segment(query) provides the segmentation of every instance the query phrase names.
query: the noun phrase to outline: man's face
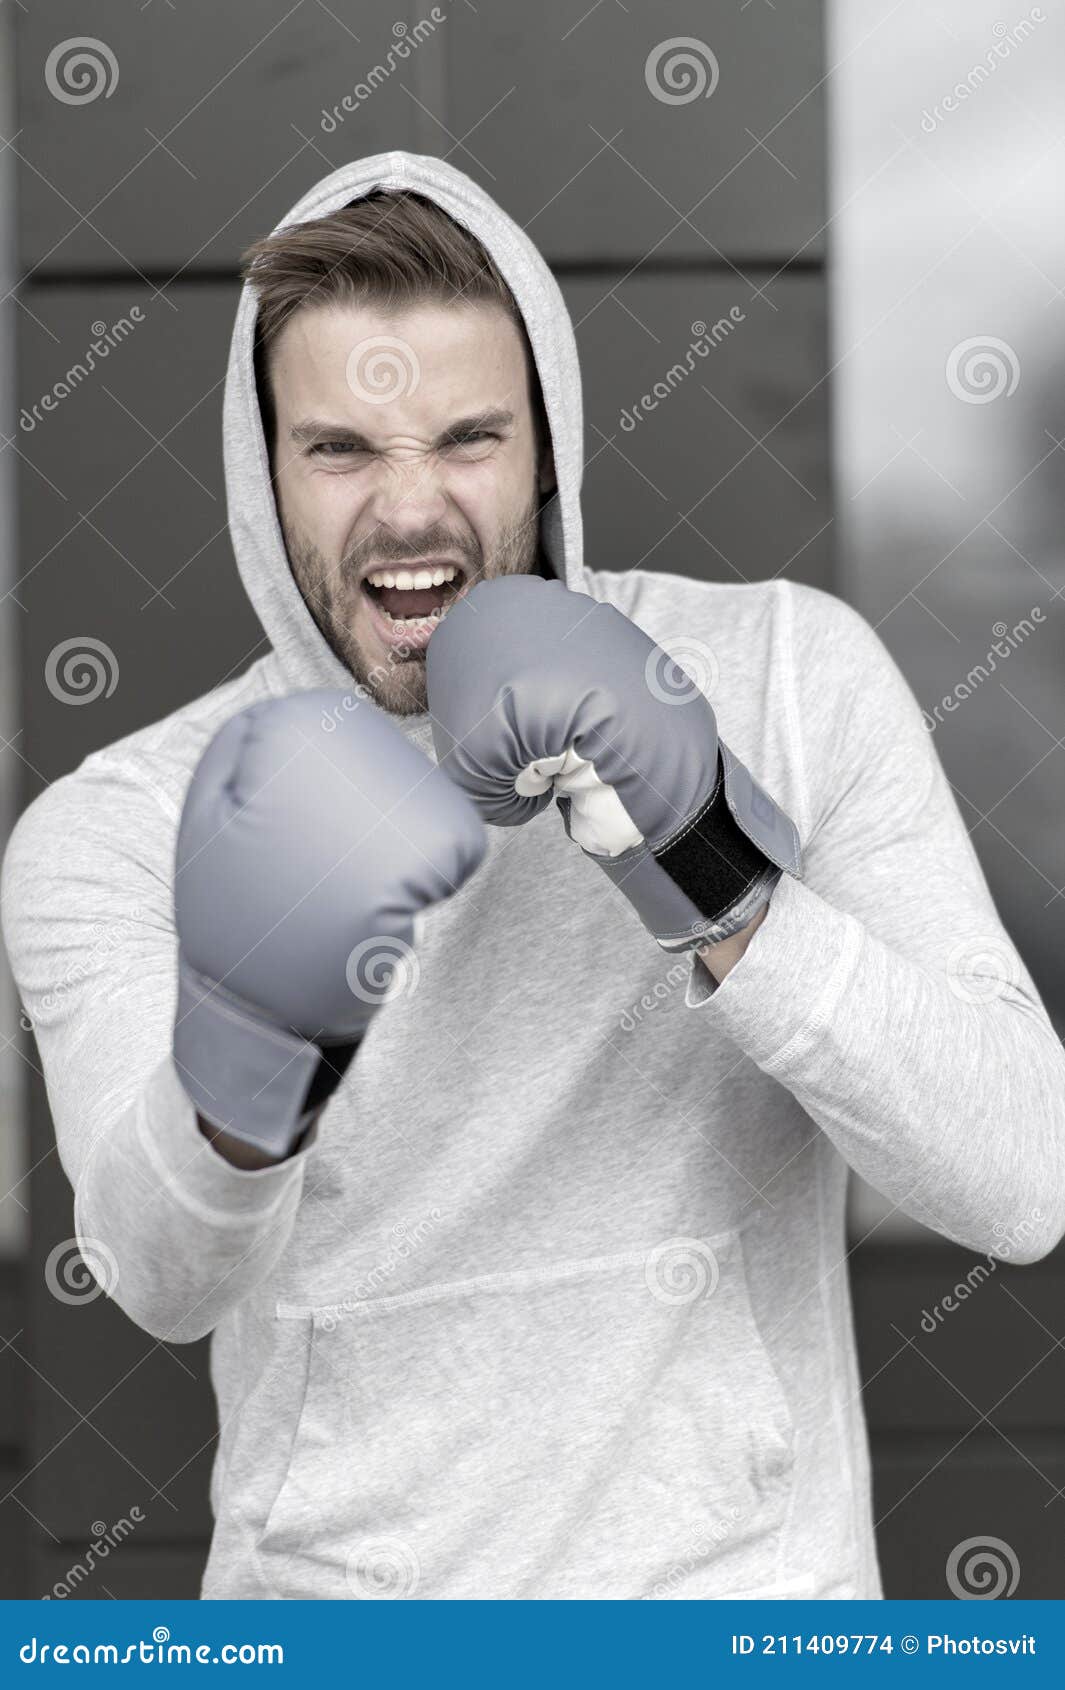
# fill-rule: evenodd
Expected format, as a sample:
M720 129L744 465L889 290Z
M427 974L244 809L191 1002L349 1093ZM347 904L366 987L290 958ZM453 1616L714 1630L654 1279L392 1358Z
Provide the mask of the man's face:
M538 505L554 484L550 451L537 466L525 349L517 328L498 306L431 302L400 312L334 304L300 310L289 320L272 348L270 366L276 425L272 456L277 507L293 575L322 634L338 657L384 709L403 715L426 710L424 650L448 604L482 578L535 570L539 561Z

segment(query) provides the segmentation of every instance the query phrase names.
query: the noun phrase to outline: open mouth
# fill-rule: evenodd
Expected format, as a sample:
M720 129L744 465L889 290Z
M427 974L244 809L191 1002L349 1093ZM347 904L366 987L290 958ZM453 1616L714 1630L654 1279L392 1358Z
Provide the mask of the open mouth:
M427 560L417 565L405 568L373 569L363 578L362 587L373 608L377 627L389 644L404 644L419 648L426 643L454 600L459 597L467 584L467 576L462 565L440 560Z

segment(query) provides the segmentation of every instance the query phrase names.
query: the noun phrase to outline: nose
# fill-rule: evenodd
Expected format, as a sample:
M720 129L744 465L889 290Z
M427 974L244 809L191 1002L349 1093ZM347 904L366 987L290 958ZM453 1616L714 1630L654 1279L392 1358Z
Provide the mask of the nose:
M370 503L370 514L375 524L392 529L399 537L410 540L443 521L448 508L440 469L430 456L412 456L379 465L377 481Z

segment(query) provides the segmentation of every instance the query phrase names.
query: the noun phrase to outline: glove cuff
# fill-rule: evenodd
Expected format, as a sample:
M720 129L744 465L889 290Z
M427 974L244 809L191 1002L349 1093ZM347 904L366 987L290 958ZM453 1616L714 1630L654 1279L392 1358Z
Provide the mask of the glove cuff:
M177 1012L173 1036L173 1058L182 1086L201 1116L231 1136L276 1158L289 1154L317 1110L337 1088L361 1038L334 1043L312 1043L274 1021L257 1008L199 972L179 952Z
M630 900L662 949L682 951L718 943L741 931L769 901L783 871L801 877L801 846L795 825L763 791L723 743L719 744L716 782L703 806L672 836L652 849L645 844L612 860L598 855L595 859Z

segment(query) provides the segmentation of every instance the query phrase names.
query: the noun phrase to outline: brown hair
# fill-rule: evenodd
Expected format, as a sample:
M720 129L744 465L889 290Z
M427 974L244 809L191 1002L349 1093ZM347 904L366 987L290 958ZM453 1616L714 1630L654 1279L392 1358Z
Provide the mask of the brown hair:
M272 449L274 412L268 365L269 350L290 318L303 307L371 303L387 309L401 309L428 301L487 302L502 308L520 332L525 349L538 459L549 434L541 390L524 321L511 290L482 244L431 200L413 191L391 192L378 189L327 217L285 228L253 243L241 257L241 279L252 284L258 299L255 341L255 371L265 438Z

